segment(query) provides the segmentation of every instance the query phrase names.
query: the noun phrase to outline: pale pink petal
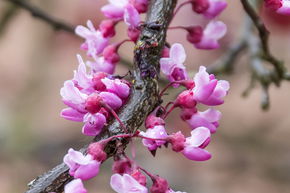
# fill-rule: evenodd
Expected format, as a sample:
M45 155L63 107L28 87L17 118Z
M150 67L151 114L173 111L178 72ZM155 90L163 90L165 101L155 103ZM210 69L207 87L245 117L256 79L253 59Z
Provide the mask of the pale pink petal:
M119 7L112 4L110 4L103 6L101 9L102 13L108 18L115 19L122 19L124 14L124 9L123 7Z
M190 137L186 139L186 146L189 146L198 147L204 143L210 136L211 135L209 129L205 127L199 127L197 128L192 131L191 130L191 135Z
M140 22L140 17L138 11L130 4L128 4L125 8L124 16L124 20L126 24L130 27L136 28L136 26L137 28Z
M101 92L99 95L101 96L105 103L111 107L113 109L117 109L121 107L122 105L122 101L116 94L108 92Z
M68 120L79 122L82 122L83 121L84 113L80 113L80 112L74 109L70 108L66 108L62 110L60 114L61 116L62 117Z
M161 58L160 61L160 66L161 70L164 74L168 76L172 72L173 68L175 65L172 59L170 58Z
M216 127L213 123L209 122L206 118L201 116L199 113L194 113L196 114L193 114L191 118L188 120L187 121L187 122L193 130L194 129L195 129L199 127L205 127L209 129L211 133L215 133L217 128Z
M183 46L181 45L183 44L176 43L175 44L174 43L170 49L170 57L176 65L177 64L181 64L185 62L186 58L186 54Z
M83 134L89 136L97 136L102 130L106 122L106 118L103 114L99 113L93 114L87 113L84 118L85 125L83 126L82 131Z
M191 160L196 161L205 161L210 159L211 158L211 154L207 151L201 148L199 148L191 146L187 146L182 152L185 157Z
M79 168L75 171L74 176L75 178L79 178L83 180L87 180L92 178L96 176L99 172L100 162L99 162L95 160L91 160L88 164L79 166Z
M113 73L115 69L115 65L105 60L104 57L96 57L94 62L88 61L87 60L87 65L91 67L93 73L101 72L105 72L109 74L112 74Z
M88 96L80 92L78 88L76 88L73 82L69 80L64 82L64 86L61 88L60 93L63 99L63 100L68 101L74 104L83 104L85 101L87 97Z
M77 71L74 71L74 76L73 80L77 81L78 86L79 86L84 89L86 89L92 86L92 77L91 77L87 74L86 67L85 63L83 61L81 56L79 55L77 55L78 60L79 64L78 69Z
M119 174L115 174L111 176L110 184L112 188L112 189L119 193L125 193L124 191L125 187L124 189L124 184L122 176Z
M64 192L67 193L87 193L87 191L84 187L82 182L81 179L76 179L72 181L65 185Z
M212 122L216 122L220 120L221 118L221 114L222 116L221 112L212 108L209 109L203 112L199 112L200 116L206 119L207 121Z
M203 13L205 17L209 18L213 18L219 15L227 6L227 2L224 0L209 0L210 5L208 9Z
M130 87L126 84L122 82L118 79L116 79L112 80L108 78L105 78L101 80L105 85L107 90L114 93L120 97L124 99L128 97L130 92Z
M288 0L282 0L282 7L279 8L279 10L278 8L276 12L280 14L286 15L290 15L290 1Z

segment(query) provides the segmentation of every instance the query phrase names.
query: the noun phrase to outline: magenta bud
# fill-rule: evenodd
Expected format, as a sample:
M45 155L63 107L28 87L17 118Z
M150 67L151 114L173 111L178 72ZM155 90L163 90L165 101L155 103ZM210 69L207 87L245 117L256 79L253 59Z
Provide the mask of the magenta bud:
M141 185L146 186L146 182L147 184L146 180L146 176L138 170L136 170L132 172L131 175L134 179L138 181Z
M99 72L95 73L93 78L92 80L94 87L97 91L104 91L106 88L105 84L101 81L104 78L108 76L108 74L104 72Z
M158 176L156 176L153 181L153 184L151 188L150 187L150 192L153 193L163 193L167 192L167 191L169 188L167 180L164 179Z
M208 0L193 0L192 3L192 10L199 14L203 13L209 8L210 4Z
M192 115L196 113L197 113L197 109L195 108L183 108L181 113L180 116L183 121L185 121L191 119Z
M103 20L99 26L99 28L102 34L105 38L109 37L113 37L114 36L116 32L115 31L115 24L117 23L112 20Z
M194 94L192 90L187 90L183 91L183 92L179 94L175 102L175 106L178 106L182 108L194 108L196 105L196 100L195 102L193 95L194 97Z
M124 157L118 160L114 161L112 168L113 173L123 174L126 173L131 173L132 169L131 170L132 165L130 160L128 158L124 158Z
M169 135L169 143L173 144L172 145L172 150L176 152L179 152L183 150L185 146L185 144L184 146L186 140L184 135L179 131L180 132L174 133L171 135Z
M199 43L201 41L203 34L203 28L200 26L190 26L192 27L188 27L187 30L188 31L187 38L188 41L194 44L197 43Z
M154 116L156 115L152 115L155 113L151 114L146 118L145 125L145 126L148 130L148 128L152 128L156 126L162 125L163 127L165 124L165 122L162 118L158 117Z
M97 142L94 143L90 144L88 148L88 154L92 155L95 161L96 160L100 162L103 162L105 159L106 161L107 155L104 151L104 144Z
M93 114L97 113L102 108L102 104L101 104L103 100L102 97L97 94L94 94L90 95L87 99L85 103L85 109L89 112Z
M132 40L134 42L136 42L138 39L140 34L140 30L136 28L130 28L129 26L127 33L127 34L131 41Z
M119 62L120 58L119 54L117 53L118 51L118 47L115 45L110 45L106 47L103 52L103 55L106 61L107 61L114 64L118 62Z
M165 45L162 51L162 58L169 58L170 56L169 57L170 49L166 46Z

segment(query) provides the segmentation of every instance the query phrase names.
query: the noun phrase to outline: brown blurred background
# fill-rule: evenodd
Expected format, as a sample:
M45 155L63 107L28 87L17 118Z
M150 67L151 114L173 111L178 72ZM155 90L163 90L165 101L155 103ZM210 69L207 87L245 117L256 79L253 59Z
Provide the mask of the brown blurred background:
M26 184L40 174L61 162L63 156L70 146L77 149L91 139L80 134L81 124L65 120L59 117L60 110L65 107L62 103L59 91L64 81L73 77L73 70L77 67L76 52L85 55L79 48L81 40L74 35L61 31L56 32L48 24L34 18L26 11L19 9L6 26L0 30L0 150L0 192L11 193L22 192L26 191ZM193 193L290 193L290 82L283 82L280 88L270 87L271 105L269 112L263 112L260 108L260 99L261 91L259 87L255 88L248 98L242 98L241 94L248 85L250 80L248 57L245 55L239 58L233 75L221 77L231 82L231 89L224 105L218 108L223 112L223 117L219 128L208 148L213 154L213 158L209 161L203 163L188 161L181 155L164 148L153 158L147 150L137 142L137 161L146 168L168 179L173 189ZM197 50L191 45L185 41L185 33L181 31L169 31L168 38L169 43L180 42L185 45L187 54L187 67L194 72L201 65L208 65L214 62L240 34L243 16L243 11L238 1L229 1L229 6L219 19L228 24L229 31L222 42L222 48L214 51L207 51ZM96 26L104 18L98 9L107 2L103 0L34 0L30 1L54 16L74 25L85 24L87 19L92 19ZM290 70L290 17L277 17L267 12L263 13L267 26L272 33L271 40L271 49L276 56L284 60ZM96 192L100 193L113 192L110 188L109 183L111 161L104 163L100 175L86 183L89 192ZM200 22L201 18L192 13L190 7L184 7L174 20L173 25L188 25ZM177 118L178 111L168 119L169 132L174 128L188 131L188 127ZM122 57L132 60L132 44L126 44L121 51ZM118 25L118 35L114 40L122 40L126 34L124 25ZM0 3L0 19L11 4L3 0ZM119 64L118 73L126 73L126 68Z

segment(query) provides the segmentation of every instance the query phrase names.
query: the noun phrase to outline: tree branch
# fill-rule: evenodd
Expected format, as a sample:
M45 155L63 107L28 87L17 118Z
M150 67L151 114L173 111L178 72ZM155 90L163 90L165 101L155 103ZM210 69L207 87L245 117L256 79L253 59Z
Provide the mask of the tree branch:
M171 19L177 0L151 0L150 7L147 15L146 24L150 24L153 23L158 24L159 27L150 28L150 25L145 25L137 42L134 51L134 65L132 75L132 81L133 85L131 91L131 96L126 105L122 108L118 114L122 122L128 129L130 133L133 133L137 128L141 126L148 113L149 113L160 103L158 94L158 90L159 62L161 51L165 42L167 28ZM64 185L72 179L68 174L68 169L65 164L61 164L41 176L40 176L30 183L28 193L51 192L55 192L59 193L63 191ZM109 136L124 133L117 120L111 120L107 127L104 128L102 133L92 141L97 141L108 138ZM114 155L116 151L116 140L111 143L109 143L105 149L106 153L110 156ZM128 141L125 139L117 141L122 143L123 148L126 148ZM81 150L85 152L86 147Z
M38 8L31 4L26 0L5 0L16 5L30 12L33 17L40 19L44 21L50 25L56 30L62 30L66 31L70 33L74 33L74 27L61 21L51 16L44 11Z
M257 29L259 33L259 36L261 41L261 45L263 53L262 54L263 59L267 61L273 65L280 79L284 79L285 73L285 68L282 61L279 60L274 57L270 51L269 46L269 32L265 26L262 20L257 13L257 12L253 6L247 1L249 0L241 0L242 6L243 4L244 9L253 22ZM255 2L258 0L254 0L254 4L256 8L258 6L258 2Z

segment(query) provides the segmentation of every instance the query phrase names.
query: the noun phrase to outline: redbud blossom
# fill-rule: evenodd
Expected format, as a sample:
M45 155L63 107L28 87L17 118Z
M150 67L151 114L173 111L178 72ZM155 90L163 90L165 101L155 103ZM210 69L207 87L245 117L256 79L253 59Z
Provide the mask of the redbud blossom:
M196 102L194 98L194 94L192 90L186 90L184 91L178 95L178 96L174 104L176 106L183 108L195 108L196 104Z
M226 33L227 32L227 28L225 24L223 22L219 21L211 21L205 28L203 31L200 41L195 43L193 42L192 42L196 48L201 49L216 49L220 47L218 40L222 38ZM197 41L197 38L196 39Z
M186 30L188 31L187 38L188 41L194 44L197 43L198 43L202 40L203 34L203 28L200 26L190 26L192 27L187 27Z
M171 142L172 146L172 150L176 152L179 152L183 150L184 148L185 140L186 140L183 134L179 131L176 133L174 133L168 136L168 140L170 144Z
M86 63L91 69L93 73L102 72L109 73L107 74L112 74L115 70L115 65L117 64L107 61L103 56L99 57L95 56L93 61L87 61L87 63Z
M138 169L134 170L131 174L131 176L141 184L141 185L146 186L147 180L146 181L146 176L141 172L139 171L141 170L136 170Z
M153 180L153 184L151 188L150 189L151 193L165 193L167 192L169 188L167 180L165 180L165 179L158 176L156 176Z
M103 54L103 56L105 60L113 64L117 63L118 61L119 63L120 57L118 53L118 46L116 45L109 45L104 49Z
M106 160L107 156L107 155L104 151L104 144L103 144L100 142L94 142L96 143L91 143L88 148L88 155L89 153L92 157L93 155L93 159L98 161L101 162L105 160Z
M107 19L109 20L103 20L99 26L99 29L103 36L104 37L106 38L115 36L115 26L117 22L116 22L113 20Z
M171 82L176 81L187 79L187 75L184 64L186 57L185 51L182 45L178 43L174 43L170 49L170 51L169 58L161 58L160 60L160 64L161 70L167 77Z
M124 10L125 6L129 3L129 0L109 0L109 3L111 4L108 4L102 7L101 10L103 13L107 18L116 19L121 19L123 18Z
M78 35L85 39L85 42L83 46L82 46L86 51L87 49L87 55L93 57L94 57L97 55L102 53L104 48L108 45L109 41L109 39L104 37L101 32L96 30L90 20L87 21L87 26L88 28L85 27L80 25L76 27L75 32Z
M209 0L192 0L192 10L196 12L197 13L201 14L205 12L209 7L210 5Z
M290 1L288 0L264 0L265 4L265 6L275 11L280 14L286 15L290 15Z
M187 138L186 137L185 147L183 151L182 152L185 157L191 160L198 161L203 161L207 160L211 158L211 154L207 151L203 149L208 145L210 137L210 130L207 128L203 127L199 127L191 131L191 136Z
M140 132L140 135L150 138L155 139L166 139L168 136L164 127L164 126L159 125L161 126L156 126L152 128L146 130L146 132ZM143 145L147 147L150 151L154 151L155 150L159 147L166 143L166 140L159 140L143 139L142 141Z
M145 126L148 130L148 128L153 128L155 126L159 126L159 125L163 126L165 125L165 121L161 118L156 116L156 113L154 112L152 113L148 116L147 117L145 122Z
M128 29L127 33L129 38L133 41L135 42L138 38L140 33L140 30L138 28L140 21L140 17L138 12L132 5L128 4L125 8L124 18L124 22L128 25Z
M194 79L195 83L195 87L193 88L194 96L194 97L196 101L206 105L214 106L215 105L219 105L224 103L223 96L224 98L227 94L229 89L229 84L227 81L223 80L219 80L215 79L214 75L210 75L206 72L206 68L203 66L199 67L199 72L195 75Z
M193 114L189 120L187 120L192 129L203 126L209 129L211 133L215 133L217 128L219 125L218 121L220 120L221 116L221 112L217 110L213 109L209 109L203 112L198 111L197 113Z
M113 79L105 78L101 80L106 87L106 89L110 92L114 93L120 97L121 98L125 99L129 96L130 92L130 87L125 82L120 80L121 79Z
M74 180L73 180L67 184L66 184L64 189L64 193L87 193L87 191L84 187L82 182L81 179L76 179Z
M113 174L111 178L110 184L112 188L112 189L118 193L148 193L148 191L146 187L142 185L136 180L131 176L127 174L119 175L121 174Z
M196 108L182 108L182 110L180 116L183 121L185 121L191 118L193 114L194 114L198 111L197 110Z
M208 18L214 18L220 14L227 6L227 2L224 0L207 0L209 1L209 5L208 9L205 10L205 12L203 12L203 15Z
M119 159L114 161L112 168L112 172L115 173L122 174L127 173L131 173L132 171L132 164L131 160L126 157L122 157Z
M106 122L106 118L103 114L99 113L93 114L87 113L84 117L83 122L85 122L84 126L82 128L82 132L84 135L91 136L96 136L100 134Z
M89 154L85 156L80 152L78 151L76 151L71 148L66 155L65 155L63 160L65 164L69 167L69 174L75 178L79 178L83 180L87 180L92 178L96 176L99 172L99 170L100 162L97 161L92 158L94 157Z
M145 13L147 10L149 2L148 0L130 0L131 4L137 9L139 13Z
M106 88L105 84L102 81L102 79L108 76L108 74L104 72L98 72L94 74L92 80L93 86L95 90L100 91L104 91Z

